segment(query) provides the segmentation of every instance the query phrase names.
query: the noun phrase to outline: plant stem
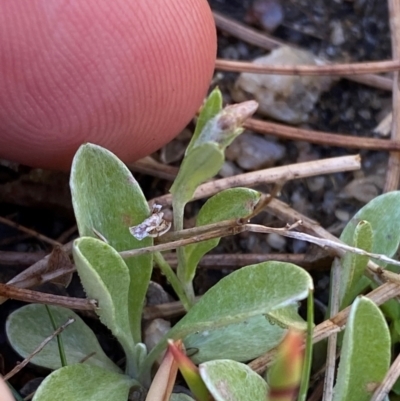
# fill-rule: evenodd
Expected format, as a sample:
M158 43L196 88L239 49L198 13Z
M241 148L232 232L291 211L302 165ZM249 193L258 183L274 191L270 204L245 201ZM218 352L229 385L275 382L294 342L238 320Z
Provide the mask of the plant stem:
M157 264L169 282L172 286L179 299L182 303L187 312L193 304L187 293L183 284L176 275L173 270L160 252L154 252L154 258Z
M313 294L314 290L310 288L309 293L307 300L307 330L305 352L305 356L303 366L302 375L299 392L298 401L306 401L307 391L308 393L310 375L311 369L312 359L313 343L312 345L314 322L314 299Z
M192 281L187 281L186 276L184 248L180 246L177 250L178 263L177 268L177 277L181 284L183 292L185 293L185 297L188 301L188 307L184 306L187 311L194 304L195 296ZM178 201L173 201L174 228L176 232L177 231L183 230L184 212L185 203ZM185 304L179 295L178 295L184 305Z
M67 366L67 361L64 347L62 338L61 333L56 336L57 337L57 341L60 358L62 368L63 367ZM55 332L58 328L53 315L51 312L49 305L45 305L45 307L49 316L52 325Z

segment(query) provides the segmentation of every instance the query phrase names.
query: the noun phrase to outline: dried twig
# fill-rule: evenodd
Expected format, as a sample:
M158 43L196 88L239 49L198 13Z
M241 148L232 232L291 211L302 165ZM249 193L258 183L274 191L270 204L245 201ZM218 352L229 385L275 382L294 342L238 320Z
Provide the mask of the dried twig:
M96 310L96 304L94 300L69 297L65 296L61 296L20 288L10 285L0 283L0 295L7 299L13 299L33 303L37 303L67 307L67 308L79 310Z
M324 252L312 252L304 254L278 253L255 254L253 253L245 254L239 253L231 254L227 253L221 254L208 254L204 256L199 263L199 268L210 269L236 269L248 265L269 261L280 261L295 264L309 270L313 269L322 270L330 269L330 266L333 258ZM177 263L177 259L176 255L172 253L164 254L165 259L171 267L176 267Z
M2 223L15 228L16 229L42 241L54 246L55 245L61 245L59 242L52 239L39 233L36 231L23 226L8 219L0 216L0 223Z
M275 183L279 181L288 181L294 179L304 178L319 175L329 174L338 172L358 170L361 167L360 158L357 154L353 156L347 156L324 159L272 168L265 169L212 181L201 185L198 187L192 199L195 200L211 196L227 188L240 187L254 187L261 184L266 184ZM172 200L172 196L168 194L163 196L152 199L149 203L151 205L155 203L165 206L171 204Z
M388 257L384 255L368 252L364 250L347 245L336 238L333 239L321 238L301 232L293 231L294 226L280 228L268 227L256 224L242 224L233 219L220 222L184 230L177 231L171 234L169 238L180 238L166 243L120 252L123 259L154 252L160 252L211 239L233 235L245 232L261 233L266 234L276 234L295 239L315 244L323 248L329 248L341 256L346 252L350 252L365 256L391 264L400 266L400 261ZM384 270L379 266L370 262L369 268L373 273L391 280L397 280L400 284L400 278L396 279L397 275ZM302 223L300 221L295 224L297 226Z
M26 280L31 280L36 278L34 277L40 276L45 273L48 266L48 264L51 254L49 254L10 280L7 284L13 284L17 286L19 282ZM72 241L60 247L65 253L70 253L72 249ZM7 300L4 296L0 296L0 305Z
M56 330L39 345L31 354L20 363L13 368L9 373L4 376L4 380L8 380L17 373L21 370L31 361L34 356L41 352L44 347L56 336L60 334L66 328L71 324L75 322L75 319L71 318L70 318L61 326Z
M390 25L391 29L392 51L394 61L400 61L400 2L397 0L388 0ZM392 102L393 106L393 111L391 139L399 143L400 143L400 76L398 71L394 73L393 80ZM390 154L384 189L385 192L389 192L398 188L400 176L400 152L394 152Z
M33 264L45 257L46 253L42 251L32 252L27 252L5 251L0 251L0 265L13 266L28 266Z
M291 127L284 125L250 118L244 123L244 127L262 134L272 135L281 138L302 141L324 145L335 146L347 148L393 151L400 151L400 143L396 141L375 138L355 137L351 135L337 134Z
M257 74L295 75L304 76L319 76L326 75L333 76L340 75L338 76L364 75L369 73L380 72L398 71L400 68L400 61L398 60L341 64L307 65L271 65L257 64L250 62L236 61L221 59L217 59L214 67L218 70L237 72L243 72Z

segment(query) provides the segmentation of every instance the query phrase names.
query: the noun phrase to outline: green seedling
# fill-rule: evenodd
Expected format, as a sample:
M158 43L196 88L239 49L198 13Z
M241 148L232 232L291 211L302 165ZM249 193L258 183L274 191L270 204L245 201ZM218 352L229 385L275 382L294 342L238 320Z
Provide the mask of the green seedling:
M181 340L185 348L195 350L189 357L193 364L199 364L198 373L214 400L229 400L220 382L229 383L228 390L240 401L264 399L283 383L291 388L290 398L298 388L300 355L296 350L293 366L280 365L279 358L271 372L270 385L244 363L272 350L279 345L290 328L307 334L306 359L300 394L303 400L306 395L311 354L312 314L307 323L298 314L299 302L309 297L310 303L313 284L311 276L303 269L290 263L266 262L241 268L221 280L194 303L193 279L201 258L218 244L219 238L179 247L177 274L159 252L151 252L154 237L162 235L170 228L158 206L150 210L138 183L124 164L109 151L93 144L85 144L75 153L70 182L74 209L80 236L73 244L73 256L78 273L87 295L96 302L96 313L122 346L126 357L125 365L121 367L112 362L102 350L93 332L77 314L65 308L49 306L52 319L44 306L33 304L18 309L9 316L6 325L8 339L16 351L24 357L30 355L40 343L71 317L76 320L59 335L65 355L62 363L56 338L32 359L32 363L54 370L41 384L32 400L95 401L103 400L126 401L130 394L149 391L148 400L191 401L191 396L171 393L176 370L170 349L152 385L155 363L168 348L168 340ZM183 208L193 197L198 186L215 175L223 164L225 148L242 132L242 122L255 111L256 104L252 102L222 108L222 95L217 89L211 93L200 114L192 140L189 145L179 173L171 189L175 231L183 229ZM372 302L356 297L342 347L343 361L340 366L334 401L360 401L361 394L351 392L361 376L363 385L370 390L370 383L381 380L389 362L391 345L383 316ZM346 243L389 256L394 254L400 242L400 192L393 192L374 199L355 216L344 230L340 239ZM142 339L142 310L154 262L160 267L187 311L186 315L174 325L152 350L147 350ZM244 188L237 188L220 192L203 205L196 219L197 227L251 216L261 198L260 192ZM351 303L360 290L372 282L364 276L369 258L347 254L342 259L342 286L340 300L342 308ZM385 306L395 328L399 327L400 310L396 300ZM380 357L382 352L384 362L364 375L355 368ZM143 254L128 257L124 251L143 249ZM379 347L374 338L383 339ZM359 347L367 341L368 347Z

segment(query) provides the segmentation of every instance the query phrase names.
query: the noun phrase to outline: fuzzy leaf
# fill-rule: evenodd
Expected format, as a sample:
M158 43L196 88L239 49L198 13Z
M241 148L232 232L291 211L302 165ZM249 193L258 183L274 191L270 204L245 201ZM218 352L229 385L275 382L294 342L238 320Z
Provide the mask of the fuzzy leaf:
M357 294L353 292L357 289L358 284L363 275L369 261L369 257L367 256L355 254L351 252L347 252L341 261L342 267L341 274L340 295L340 309L343 309L349 305L354 299ZM369 222L362 220L355 227L352 241L349 245L371 252L373 245L373 235L372 228Z
M342 233L340 239L348 245L353 241L355 231L357 226L360 221L365 220L371 225L373 238L372 252L383 254L389 257L393 256L400 244L400 190L386 193L375 198L358 211L356 215L349 221Z
M106 356L98 342L97 338L93 332L80 317L71 310L57 306L49 306L57 326L61 326L70 318L75 319L75 322L68 326L61 334L62 339L68 364L75 364L80 362L89 355L91 355L85 363L90 365L94 365L115 372L120 372L119 368ZM30 304L19 308L9 315L7 319L6 326L7 335L11 345L24 359L31 354L45 338L49 337L54 331L50 318L45 306L41 304ZM56 338L53 338L43 349L41 352L34 356L31 362L35 364L53 370L61 368L60 356Z
M261 196L260 192L245 188L234 188L225 190L213 196L203 205L198 214L196 221L196 227L218 222L224 220L240 218L246 217L252 213ZM199 262L203 256L218 245L220 238L215 238L210 240L189 245L184 247L186 281L192 280Z
M346 326L338 371L338 375L334 393L334 401L369 401L376 387L383 379L389 368L391 351L390 336L386 321L381 311L372 301L365 297L359 297L353 303Z
M216 360L204 363L199 366L200 374L212 396L217 401L237 400L244 401L265 401L267 393L268 387L265 381L257 374L244 364L230 360Z
M186 350L192 349L197 351L190 357L196 364L218 359L229 359L242 362L253 359L266 352L278 345L287 329L278 324L272 323L263 315L258 315L249 318L242 322L225 326L214 329L199 330L187 336L184 341Z
M183 205L190 201L197 187L204 182L216 175L221 168L224 161L224 154L217 144L212 142L210 143L204 143L192 149L185 157L180 167L179 173L170 189L171 194L173 195L174 204Z
M147 238L141 241L136 240L129 232L129 227L139 224L151 214L145 198L138 184L128 169L114 154L99 146L91 144L85 144L80 147L73 160L70 183L74 210L80 236L98 237L103 238L118 251L133 249L152 245L152 238ZM124 307L129 309L130 325L135 341L140 342L141 313L152 269L152 257L150 253L132 258L126 261L131 277L131 287L129 293L129 303Z
M135 354L134 343L129 328L128 302L130 283L130 278L128 268L123 260L116 250L109 245L97 239L88 237L81 237L74 241L73 250L73 254L78 273L87 294L89 298L95 298L98 302L98 308L95 312L99 315L101 322L107 326L122 345L128 358L128 363L133 362L129 359Z
M45 378L34 395L33 401L52 401L56 400L69 401L127 401L130 387L137 386L139 384L127 376L108 371L101 368L85 364L76 364L64 367L55 371Z
M266 262L241 268L221 280L204 295L177 324L167 333L166 338L185 338L198 332L214 332L212 338L217 338L215 352L221 352L220 336L214 334L220 329L233 338L226 337L222 348L229 353L230 346L236 342L241 330L246 330L246 322L250 321L256 325L265 327L261 320L252 317L264 315L276 310L295 305L297 301L307 297L309 290L313 288L312 279L306 271L292 264L279 262ZM253 330L242 344L244 348L247 341L252 341L262 334ZM162 341L152 352L148 358L154 358L166 342ZM236 330L226 329L232 325L236 325ZM263 317L267 323L267 319Z
M203 106L202 106L200 114L197 120L196 126L191 140L186 150L185 155L189 153L196 142L202 131L207 122L214 117L221 111L222 107L222 96L221 91L216 87L210 94L207 98Z
M200 363L216 359L229 359L242 362L253 359L275 347L280 343L288 327L296 328L302 330L306 330L306 323L297 313L298 305L290 305L263 315L254 316L242 322L213 330L214 329L200 330L185 337L185 345L186 349L190 349L199 350L190 357L196 363ZM242 340L246 337L246 341Z

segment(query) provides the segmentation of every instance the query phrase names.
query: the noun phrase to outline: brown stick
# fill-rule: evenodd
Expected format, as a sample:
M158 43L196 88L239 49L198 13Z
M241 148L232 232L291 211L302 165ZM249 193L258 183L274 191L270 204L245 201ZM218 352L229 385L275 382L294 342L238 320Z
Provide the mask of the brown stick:
M46 253L42 251L32 252L27 252L5 251L0 251L0 265L17 266L28 266L33 264L45 257Z
M348 148L393 151L400 151L400 142L389 140L374 138L356 137L348 135L327 133L327 132L309 130L291 127L285 125L249 118L244 124L244 128L263 134L272 135L281 138L302 141L324 145L334 146Z
M397 71L400 69L400 60L392 60L386 61L339 64L315 65L263 65L250 62L234 61L222 59L216 59L215 68L223 71L242 72L261 74L294 75L308 76L337 75L343 76L362 75L370 73Z
M400 61L400 4L399 0L388 0L391 34L393 59L396 61ZM391 138L395 142L400 143L400 80L399 72L398 71L394 73L393 82L393 98L392 96L393 112ZM385 184L384 188L384 192L392 191L398 188L400 176L400 152L392 152L389 158Z
M36 231L23 226L8 219L0 216L0 223L13 227L16 229L42 241L54 246L57 245L61 245L59 242L52 239L44 235L39 233Z
M59 296L26 289L19 288L14 286L0 283L0 295L6 299L13 299L31 303L37 303L60 306L66 307L71 309L84 310L95 310L96 306L91 300L87 299L75 298L63 296Z

